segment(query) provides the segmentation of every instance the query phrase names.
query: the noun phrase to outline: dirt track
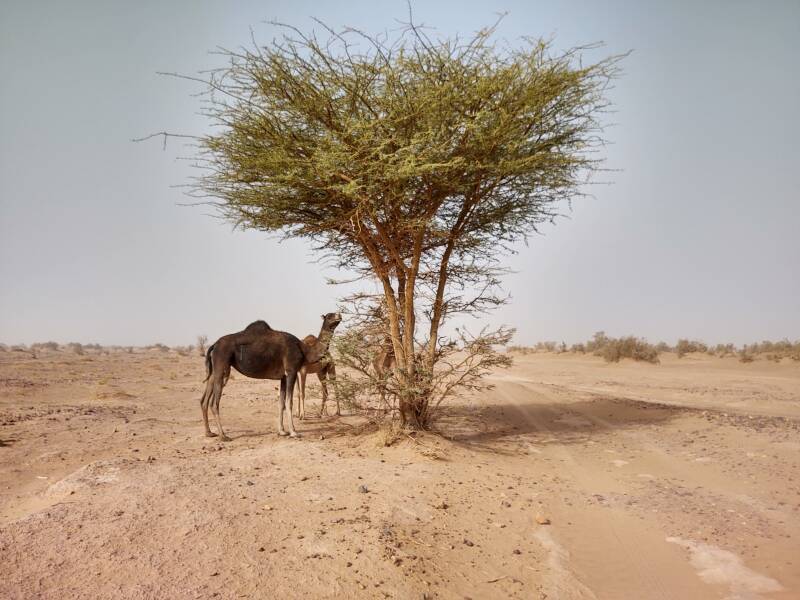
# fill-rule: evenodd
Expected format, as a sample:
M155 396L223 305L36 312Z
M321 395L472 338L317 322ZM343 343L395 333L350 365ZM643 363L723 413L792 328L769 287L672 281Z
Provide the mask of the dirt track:
M542 355L520 357L514 369L494 375L494 391L454 403L440 423L442 437L430 435L383 449L354 416L301 422L301 441L275 437L276 385L234 377L222 400L222 416L233 442L221 444L203 437L198 404L203 369L201 358L156 353L79 356L57 352L33 360L20 353L2 353L0 363L0 598L265 598L269 597L614 598L798 598L800 589L800 365L759 362L748 365L709 357L665 358L662 365L607 365L595 358Z

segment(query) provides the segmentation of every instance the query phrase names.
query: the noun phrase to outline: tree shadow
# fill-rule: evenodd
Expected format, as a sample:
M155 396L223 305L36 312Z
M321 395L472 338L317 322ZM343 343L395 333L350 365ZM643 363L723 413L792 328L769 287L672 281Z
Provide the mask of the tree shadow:
M358 431L360 424L348 423L346 419L350 417L357 417L357 415L344 415L338 416L333 415L308 417L302 421L295 417L294 422L297 430L301 437L316 438L322 436L326 439L343 436ZM228 433L232 440L252 438L259 438L278 437L274 425L263 430L247 429L237 434Z
M695 409L614 397L598 397L593 399L573 402L560 402L517 404L497 404L474 406L466 405L445 407L437 422L437 430L455 444L466 449L505 454L519 454L523 448L529 444L540 446L555 444L577 444L586 443L592 439L621 431L662 424Z

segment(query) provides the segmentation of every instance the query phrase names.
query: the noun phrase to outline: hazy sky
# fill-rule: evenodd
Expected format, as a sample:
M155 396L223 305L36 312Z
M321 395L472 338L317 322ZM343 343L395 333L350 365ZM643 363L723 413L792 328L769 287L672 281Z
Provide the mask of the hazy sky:
M215 338L259 318L301 336L318 329L320 314L334 309L339 290L325 285L326 273L302 243L279 243L258 233L235 231L200 208L178 207L191 169L177 158L189 151L173 140L163 152L159 141L135 144L129 139L164 129L193 135L206 129L192 83L158 76L157 70L192 74L218 64L209 49L248 44L252 25L258 41L269 42L277 31L262 21L274 19L311 29L313 15L335 26L351 25L377 33L406 18L405 1L280 2L59 2L1 0L0 5L0 341L11 343L52 340L111 344L192 343L199 332ZM796 175L800 161L800 4L796 0L761 2L599 2L497 0L478 2L415 2L415 18L446 33L471 32L493 21L497 11L510 11L498 34L512 42L524 35L554 37L557 48L604 40L606 55L632 50L612 97L617 106L607 156L615 185L593 187L594 198L577 200L570 216L529 243L510 263L518 272L505 281L513 300L489 320L517 326L519 344L547 339L580 341L602 328L611 335L636 334L653 341L688 336L721 343L800 337L800 210Z

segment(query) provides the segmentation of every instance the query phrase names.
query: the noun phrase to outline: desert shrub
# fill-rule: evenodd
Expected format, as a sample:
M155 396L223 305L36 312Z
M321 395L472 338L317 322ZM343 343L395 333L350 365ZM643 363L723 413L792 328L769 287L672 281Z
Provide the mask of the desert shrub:
M198 352L201 356L205 356L207 344L208 339L206 335L199 335L197 338L197 346Z
M14 352L27 352L28 350L27 346L23 344L18 344L11 346L11 351Z
M523 346L509 346L507 350L508 352L526 355L528 354L535 353L536 349L531 347Z
M713 354L719 357L733 356L736 354L737 350L734 344L729 343L727 344L717 344L713 349Z
M657 349L651 344L642 339L631 336L616 339L609 339L603 347L594 353L602 356L607 362L618 362L622 358L630 358L637 361L643 361L655 364L659 364L658 353Z
M166 345L162 343L157 343L146 346L145 349L150 350L157 350L161 352L169 352L170 348Z
M599 331L594 334L593 338L586 343L586 351L592 353L597 354L609 343L610 339L605 333L604 331Z
M192 352L194 350L194 346L190 345L186 346L177 346L173 349L181 356L189 356Z
M85 355L84 346L80 343L76 343L75 342L67 344L67 349L71 352L77 355Z
M679 339L676 348L677 356L680 358L690 353L704 353L708 351L708 346L701 342L695 340L691 341L687 339Z
M32 344L32 350L41 350L58 351L60 347L58 343L52 341L48 341L48 342Z
M7 352L8 350L8 346L5 344L0 343L0 352Z
M553 341L544 341L542 342L537 342L534 349L538 352L557 352L557 342Z
M671 352L673 348L666 343L667 342L661 341L659 343L655 345L655 350L659 353Z
M755 360L752 354L745 348L739 353L739 361L743 363L750 363Z
M91 343L89 344L85 344L84 347L85 350L89 350L99 352L103 350L103 346L99 344L95 343Z
M570 349L571 352L576 353L586 353L586 348L585 344L581 343L576 343L578 344L573 344Z

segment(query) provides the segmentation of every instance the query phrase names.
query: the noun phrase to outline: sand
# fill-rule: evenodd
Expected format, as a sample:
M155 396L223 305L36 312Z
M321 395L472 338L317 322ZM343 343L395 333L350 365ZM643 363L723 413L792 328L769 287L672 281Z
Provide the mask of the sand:
M199 406L203 368L201 357L145 351L78 356L65 352L0 354L0 598L577 598L786 599L800 596L800 365L665 355L660 366L625 362L611 366L594 357L539 354L518 357L514 368L491 375L494 390L453 400L438 423L438 431L384 447L356 415L299 422L302 440L276 437L277 393L275 384L234 376L221 402L229 443L203 437ZM312 413L318 406L319 388L309 390Z

